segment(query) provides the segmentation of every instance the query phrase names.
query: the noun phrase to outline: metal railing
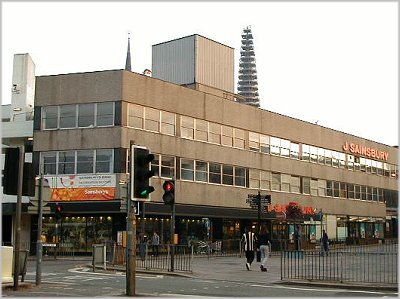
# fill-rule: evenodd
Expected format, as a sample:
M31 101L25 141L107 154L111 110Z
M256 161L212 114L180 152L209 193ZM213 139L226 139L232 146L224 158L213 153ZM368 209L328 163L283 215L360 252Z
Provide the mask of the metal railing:
M353 247L348 250L331 250L326 254L319 251L281 251L281 280L290 280L333 281L342 283L347 282L393 284L397 284L398 261L397 244L381 245L376 246L357 250L356 252Z
M138 244L136 248L136 268L150 270L160 270L171 271L171 246L174 246L174 271L191 272L193 271L192 266L193 252L193 248L183 245L158 245L158 253L154 250L155 248L146 244ZM126 262L126 248L121 246L114 245L113 247L107 246L107 264L113 266L117 265L124 266Z

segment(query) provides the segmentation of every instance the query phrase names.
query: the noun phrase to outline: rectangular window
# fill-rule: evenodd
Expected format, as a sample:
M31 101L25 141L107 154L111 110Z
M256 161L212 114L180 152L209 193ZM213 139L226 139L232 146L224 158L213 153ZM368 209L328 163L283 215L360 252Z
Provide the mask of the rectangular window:
M327 196L326 191L326 187L327 185L326 180L318 180L318 195L321 196Z
M154 177L155 176L159 177L160 175L160 155L156 154L154 154L154 159L151 163L151 169L154 173Z
M271 154L276 155L280 155L280 139L275 137L270 137L271 153Z
M144 129L144 107L134 104L129 103L128 124L128 126L135 128L142 129Z
M302 160L307 161L311 160L310 159L310 149L309 145L303 144L302 145L301 149L302 153L301 154Z
M313 196L318 196L318 180L316 179L311 179L310 182L310 194Z
M114 102L105 102L101 103L97 103L96 108L97 109L96 116L96 126L100 127L105 126L113 126L114 124L114 113L115 115L114 108Z
M240 129L236 129L235 127L234 132L234 134L233 147L243 149L245 148L245 131Z
M327 196L332 197L333 195L333 182L331 181L326 181L326 188Z
M176 128L175 121L175 114L164 111L161 111L161 133L169 135L175 135L175 126Z
M291 143L290 146L290 158L299 160L299 151L300 153L299 144L297 143Z
M195 124L196 129L195 134L195 139L201 141L207 141L208 139L208 122L203 120L196 119Z
M56 159L57 153L55 152L43 152L41 153L42 157L43 170L43 174L45 175L52 174L57 174L57 164Z
M368 187L367 185L366 190L366 200L371 201L372 199L372 187Z
M249 188L258 189L260 188L260 170L254 169L250 169L249 172Z
M271 189L275 191L280 191L281 187L281 174L279 173L272 173L272 180Z
M264 190L270 190L271 188L271 172L261 170L260 176L261 174L260 188Z
M196 170L195 168L195 180L198 181L203 182L207 182L208 180L208 166L207 162L197 161L195 163Z
M233 145L233 128L231 127L226 126L222 125L222 136L221 143L222 145L232 147Z
M234 168L235 174L235 186L239 186L244 187L246 186L246 169L242 167L236 167Z
M270 137L265 135L260 134L259 136L260 138L260 149L262 153L269 154L270 152Z
M354 185L352 184L347 184L347 189L348 197L349 199L353 199L355 198L355 194Z
M175 175L175 158L171 156L161 156L161 177L166 178L173 178Z
M94 159L93 154L94 154L93 150L80 150L78 151L77 152L77 172L78 174L83 173L93 173L94 167Z
M290 192L290 186L291 180L291 176L286 174L281 174L281 191L286 192Z
M180 128L181 136L182 138L193 139L194 139L194 118L185 116L181 116L181 130Z
M95 172L98 173L113 173L113 150L111 149L97 149L96 152L96 167Z
M194 160L182 159L181 160L181 179L184 180L188 180L193 181L194 179Z
M329 166L332 166L332 151L330 150L325 150L325 164Z
M78 107L78 127L94 127L95 125L95 117L94 119L95 113L95 104L79 104Z
M339 157L338 152L334 151L332 151L332 166L335 167L339 167Z
M75 174L75 151L62 151L64 152L59 152L58 169L58 173L61 174Z
M209 125L208 138L208 142L217 144L221 144L221 125L215 123L211 123L210 121Z
M318 163L321 164L325 164L325 149L321 148L319 148L317 149L318 155Z
M42 107L42 127L44 130L49 129L57 129L58 127L58 106L49 106L45 107Z
M60 128L75 128L76 126L76 105L64 105L60 106Z
M344 168L346 167L345 158L346 160L345 156L347 156L343 153L338 153L339 157L339 166L340 168Z
M383 163L378 161L376 161L377 173L377 174L382 176L383 174Z
M372 200L376 202L378 201L378 188L372 187Z
M339 197L340 193L340 183L335 181L333 183L333 196L335 197Z
M347 188L346 183L342 183L341 181L340 186L340 198L347 198Z
M233 166L227 165L223 165L222 169L223 171L222 183L225 185L233 185Z
M347 168L350 170L354 170L354 156L352 155L347 154L346 156L347 158Z
M289 140L281 139L280 141L281 145L280 145L281 147L280 152L281 156L286 157L290 157L290 142Z
M291 176L291 179L290 192L295 193L300 193L300 177L296 176Z
M355 199L361 199L361 186L357 185L355 185Z
M310 189L310 183L311 185L310 181L311 179L306 177L302 177L302 193L305 194L310 194L311 190Z
M221 184L221 165L219 164L213 163L209 163L209 182L212 183Z
M252 152L253 151L259 152L260 150L260 138L258 133L250 132L249 133L249 148Z
M361 186L361 200L365 200L367 199L367 195L366 186Z
M310 161L314 163L317 163L318 161L318 148L313 146L308 147L310 148Z
M145 129L154 132L159 132L160 115L160 111L159 110L147 107L145 109Z

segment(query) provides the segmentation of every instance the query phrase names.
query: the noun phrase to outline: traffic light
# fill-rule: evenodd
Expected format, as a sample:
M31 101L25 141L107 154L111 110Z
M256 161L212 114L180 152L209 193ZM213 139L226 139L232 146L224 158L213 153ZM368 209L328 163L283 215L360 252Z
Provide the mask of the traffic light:
M18 189L19 159L19 148L5 148L5 155L3 175L2 183L3 187L3 193L10 195L17 195ZM24 162L23 169L22 196L35 196L35 178L33 164L28 162Z
M265 195L266 201L267 199L267 204L270 205L271 205L271 195Z
M164 182L163 187L164 192L163 196L163 200L165 204L171 205L174 204L175 200L175 182L172 180L168 180Z
M136 147L134 148L133 169L133 178L134 182L133 187L133 195L136 200L144 199L148 199L150 193L154 191L154 187L149 185L150 183L150 178L154 175L154 171L150 169L151 162L155 158L153 154L151 154L149 150L145 148Z
M60 220L62 217L63 209L62 205L57 203L55 209L55 218L56 220Z

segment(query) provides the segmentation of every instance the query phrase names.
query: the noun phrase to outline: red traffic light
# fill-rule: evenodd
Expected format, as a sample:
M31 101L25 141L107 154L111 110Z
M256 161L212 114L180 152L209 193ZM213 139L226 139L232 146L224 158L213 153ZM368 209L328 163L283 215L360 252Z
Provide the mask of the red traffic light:
M170 192L174 190L174 185L172 181L165 181L163 185L164 192L165 191Z

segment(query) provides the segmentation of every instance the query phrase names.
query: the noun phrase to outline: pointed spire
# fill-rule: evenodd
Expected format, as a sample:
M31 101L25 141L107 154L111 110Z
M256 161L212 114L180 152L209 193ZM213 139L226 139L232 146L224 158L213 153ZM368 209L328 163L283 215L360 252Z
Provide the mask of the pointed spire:
M125 70L130 71L131 71L131 63L130 46L130 33L128 33L128 46L126 59Z

